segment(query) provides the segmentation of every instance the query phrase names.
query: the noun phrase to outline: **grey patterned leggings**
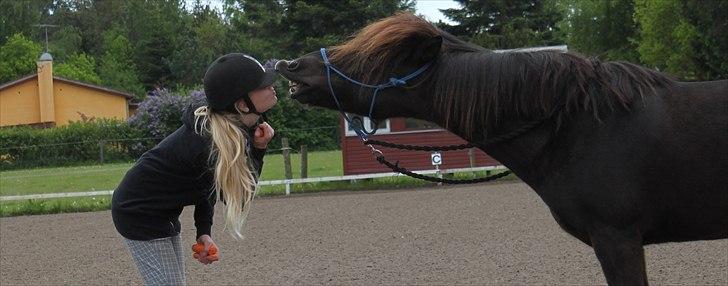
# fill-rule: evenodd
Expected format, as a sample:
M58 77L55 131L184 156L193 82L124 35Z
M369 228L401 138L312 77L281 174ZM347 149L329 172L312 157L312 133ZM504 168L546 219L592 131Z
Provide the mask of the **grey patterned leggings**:
M133 240L124 238L126 244L140 273L145 285L185 285L185 264L184 255L188 251L183 251L181 243L180 234L176 236L145 241Z

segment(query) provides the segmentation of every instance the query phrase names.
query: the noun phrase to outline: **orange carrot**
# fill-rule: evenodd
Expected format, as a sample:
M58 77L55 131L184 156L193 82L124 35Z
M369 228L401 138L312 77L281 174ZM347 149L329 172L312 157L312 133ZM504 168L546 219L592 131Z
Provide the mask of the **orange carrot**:
M204 244L199 243L195 243L194 245L193 243L192 249L194 253L198 253L198 254L204 251Z

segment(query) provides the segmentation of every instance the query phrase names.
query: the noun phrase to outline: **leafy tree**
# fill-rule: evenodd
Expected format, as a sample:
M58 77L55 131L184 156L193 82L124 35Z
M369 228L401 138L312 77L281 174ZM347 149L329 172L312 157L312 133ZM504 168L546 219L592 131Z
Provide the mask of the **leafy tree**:
M54 69L54 74L64 78L95 84L100 84L101 80L95 71L96 62L94 58L84 53L71 55L66 61L58 65Z
M414 9L414 1L406 0L353 0L331 1L309 1L283 0L287 12L282 21L282 25L289 28L285 36L287 42L284 46L286 52L293 53L297 56L303 53L310 52L324 46L331 46L344 40L355 32L371 22L392 15L398 11Z
M13 80L25 75L32 74L36 69L36 61L41 54L42 49L40 45L24 37L22 34L18 33L10 37L6 43L0 47L0 82L5 82Z
M194 6L191 14L186 17L184 22L185 30L179 37L178 46L172 54L169 63L170 68L174 81L183 86L196 86L200 85L207 67L211 62L219 56L233 50L229 48L227 36L229 31L224 21L218 13L207 5L203 5L197 1Z
M224 5L224 12L226 19L229 19L230 23L228 38L231 42L232 46L232 50L243 51L259 59L267 59L281 56L281 52L286 49L283 46L287 39L286 35L287 29L282 22L285 12L285 4L276 0L225 0Z
M652 1L648 0L635 0L635 16L640 26L640 41L638 47L639 54L643 62L656 68L686 79L695 79L697 75L697 67L693 60L696 56L693 47L699 36L697 29L688 20L684 15L681 8L681 0Z
M698 69L698 79L707 80L728 79L728 1L724 0L717 0L715 1L687 1L683 2L683 12L688 21L693 24L699 33L693 43L694 51L694 62Z
M482 46L495 49L515 48L529 46L553 45L559 43L555 33L558 28L556 24L559 20L561 15L552 1L536 0L457 0L462 8L441 10L445 16L458 24L452 25L440 23L441 28L457 36L462 37Z
M558 0L557 5L565 17L558 24L559 30L570 49L588 55L607 60L624 60L639 63L639 55L637 51L637 39L638 28L634 19L634 0L626 0L584 1L576 0Z
M26 35L39 35L39 28L34 26L43 23L48 19L50 10L53 5L54 0L25 0L19 1L5 0L0 2L0 46L10 39L9 38L18 33Z
M82 46L83 40L81 30L74 26L67 26L63 27L59 27L58 31L51 33L49 30L49 50L56 61L64 61L71 55L82 52Z
M163 86L168 85L172 75L170 67L170 59L174 51L179 45L179 35L184 32L184 1L180 0L159 1L139 0L126 1L125 12L126 22L129 33L128 37L134 48L134 60L140 73L140 79L145 89L149 90Z
M132 93L140 100L144 94L144 90L139 80L135 64L132 59L132 47L128 40L124 35L124 31L120 29L112 29L104 33L104 42L105 52L100 61L99 70L99 75L105 85L112 88Z

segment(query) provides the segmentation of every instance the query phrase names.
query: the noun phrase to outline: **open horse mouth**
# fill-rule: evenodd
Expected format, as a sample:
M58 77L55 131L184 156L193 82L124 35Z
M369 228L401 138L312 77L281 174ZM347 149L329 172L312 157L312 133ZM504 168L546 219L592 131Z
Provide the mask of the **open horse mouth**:
M300 82L289 80L289 90L291 97L295 99L295 97L303 93L311 88L311 86L307 84Z
M309 96L302 96L310 91L317 89L313 85L306 82L305 77L294 72L292 70L289 66L290 61L281 60L276 63L276 69L281 76L288 80L289 87L288 89L290 93L291 98L301 103L307 104L313 99Z

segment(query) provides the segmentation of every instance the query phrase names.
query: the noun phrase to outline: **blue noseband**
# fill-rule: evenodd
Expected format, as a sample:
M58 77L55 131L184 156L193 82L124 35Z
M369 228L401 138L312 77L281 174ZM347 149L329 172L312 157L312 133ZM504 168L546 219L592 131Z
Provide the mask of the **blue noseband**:
M321 48L320 53L326 68L327 81L331 93L339 110L351 127L363 141L367 141L367 136L374 134L377 130L376 126L370 131L366 131L362 121L358 124L356 124L345 113L334 91L331 81L331 71L333 71L346 80L358 86L375 89L374 91L370 106L368 117L371 119L376 99L380 91L387 88L396 87L400 87L406 85L408 80L412 79L418 76L428 69L431 65L431 62L426 64L417 70L408 75L401 78L392 77L386 82L381 84L375 85L366 84L355 80L351 78L332 65L328 58L326 48Z

